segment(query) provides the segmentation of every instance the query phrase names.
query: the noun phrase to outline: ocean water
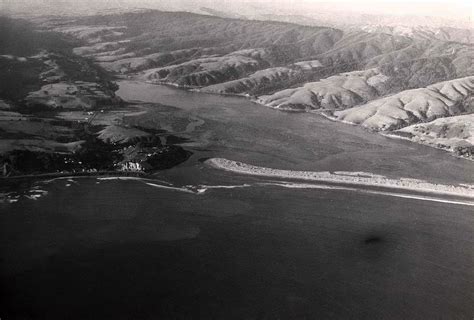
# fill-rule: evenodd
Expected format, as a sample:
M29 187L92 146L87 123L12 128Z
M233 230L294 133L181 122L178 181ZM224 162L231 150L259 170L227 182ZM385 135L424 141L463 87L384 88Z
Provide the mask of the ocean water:
M292 189L276 186L263 186L211 188L201 193L157 182L84 178L73 181L56 180L40 187L48 193L36 200L21 196L18 202L3 205L1 218L2 286L2 310L6 317L28 319L285 319L375 319L468 319L473 312L474 217L472 207L466 206L371 195L352 191L316 189Z
M334 123L311 114L280 112L256 105L244 99L185 92L172 88L128 81L120 83L119 94L126 99L167 104L173 107L147 106L149 115L136 121L166 129L189 139L185 144L194 154L187 162L156 174L153 180L104 178L68 178L36 183L27 189L8 195L13 201L1 204L0 227L2 318L15 319L471 319L474 312L474 214L472 206L365 193L361 191L299 185L277 185L274 181L212 169L198 160L208 157L223 157L262 166L284 169L326 171L364 171L396 177L411 177L446 183L472 182L472 163L452 157L440 151L375 135L351 126Z

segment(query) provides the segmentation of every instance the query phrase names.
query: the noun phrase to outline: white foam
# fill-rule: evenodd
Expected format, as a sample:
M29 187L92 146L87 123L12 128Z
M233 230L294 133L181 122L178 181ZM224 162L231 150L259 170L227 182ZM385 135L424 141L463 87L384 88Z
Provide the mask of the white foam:
M346 190L355 191L358 189L354 188L338 186L332 186L316 184L293 183L257 183L257 185L262 186L278 186L286 188L295 189L313 189L334 190Z
M33 189L29 191L29 193L24 195L25 198L32 200L37 200L42 197L47 195L49 191L37 189Z
M355 172L357 173L344 172L344 175L326 172L286 170L255 166L222 158L211 158L205 162L215 168L246 175L278 178L282 179L299 180L303 180L321 183L336 183L359 188L364 188L368 186L375 187L380 187L400 190L420 192L439 195L452 196L462 196L474 199L474 185L444 185L421 180L404 178L394 179L383 176L370 173L365 173Z
M150 179L138 177L132 177L118 176L114 176L112 177L98 177L97 180L102 181L109 181L118 180L131 181L150 182L158 182L163 183L168 185L172 185L172 184L166 181L155 179Z
M453 204L461 205L474 206L474 202L467 200L460 200L440 198L428 196L417 195L403 194L405 193L388 192L372 190L367 190L355 188L334 186L329 186L314 184L283 183L259 183L256 185L265 186L277 186L286 188L299 189L312 189L335 190L342 190L353 191L372 194L394 197L411 199L434 202Z
M383 195L402 198L413 199L425 201L438 202L443 203L454 204L470 206L474 206L474 202L466 200L459 200L443 199L434 197L417 195L402 194L398 193L394 193L379 191L366 190L362 190L362 192L373 194Z
M208 189L227 189L244 188L251 187L251 185L249 184L245 184L241 185L214 185L216 186L208 185L199 185L199 188Z
M142 178L134 177L127 177L117 176L114 176L110 177L99 177L96 179L102 181L119 180L143 180Z
M182 192L195 194L195 192L191 190L185 188L173 187L162 185L157 184L153 183L146 182L145 184L154 187L164 189L172 190Z

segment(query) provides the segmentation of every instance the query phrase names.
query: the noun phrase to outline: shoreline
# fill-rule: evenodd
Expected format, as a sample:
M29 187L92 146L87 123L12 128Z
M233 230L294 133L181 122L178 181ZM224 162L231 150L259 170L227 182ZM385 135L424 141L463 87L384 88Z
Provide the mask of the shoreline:
M49 179L71 178L84 177L108 177L112 176L123 177L134 177L147 178L153 175L142 172L111 171L99 171L95 172L82 172L46 173L36 174L22 175L7 177L0 177L0 185L5 184L26 181L39 181Z
M444 185L415 179L407 178L392 179L381 175L375 175L370 173L356 172L335 172L297 171L276 169L256 166L222 158L210 158L204 162L211 167L235 173L261 177L285 179L285 181L301 181L322 182L333 185L344 186L360 186L377 189L398 191L403 190L412 192L423 195L432 194L456 197L465 199L474 200L474 185L463 184L455 185Z
M377 134L379 134L385 137L392 139L396 139L413 143L443 151L449 154L453 157L459 159L467 160L473 162L474 162L474 157L468 157L457 155L452 149L448 148L446 148L438 147L432 144L419 142L411 140L412 139L408 138L398 135L391 133L383 133L381 132Z
M272 109L281 111L306 112L319 115L323 117L332 122L339 123L352 126L361 128L367 132L377 134L391 139L395 139L405 141L416 144L432 148L443 151L447 153L453 157L458 159L462 159L474 162L474 157L467 157L456 155L452 149L438 147L432 144L419 142L413 140L409 138L403 137L393 133L371 130L355 123L350 122L343 120L339 120L335 117L327 113L333 111L325 109L321 110L308 110L310 111L302 110L294 110L275 107L262 103L257 99L250 99L255 103Z
M398 135L392 132L387 132L371 130L369 129L354 123L342 120L338 120L338 119L326 113L329 110L324 110L320 111L314 111L310 113L319 114L329 120L337 123L341 123L361 128L366 131L370 133L374 133L391 139L406 141L412 143L428 147L443 151L449 154L455 158L462 159L474 162L474 157L466 157L460 156L455 154L454 151L448 148L444 148L438 147L432 144L419 142L413 140L409 138Z
M188 92L213 95L227 97L238 97L247 99L258 104L252 97L249 93L223 93L202 91L201 89L205 88L205 86L189 86L179 85L172 82L160 81L153 81L145 80L139 77L133 76L129 78L124 78L117 76L119 75L114 75L116 81L134 81L151 85L162 86L180 90Z
M119 78L116 80L129 80L141 82L152 85L160 85L177 89L189 92L214 95L226 97L237 97L246 99L255 104L261 106L272 109L277 111L295 113L301 113L305 112L319 115L333 122L359 127L366 130L367 132L377 134L392 139L397 139L443 151L455 158L474 162L474 157L467 157L456 155L453 150L446 148L442 148L426 143L422 143L390 133L386 133L378 131L372 131L368 129L351 122L340 120L326 113L333 110L315 110L284 108L279 108L279 106L271 106L262 102L258 99L247 93L228 93L206 92L200 90L204 87L182 86L168 82L157 82L147 81L136 77L132 77L127 79Z

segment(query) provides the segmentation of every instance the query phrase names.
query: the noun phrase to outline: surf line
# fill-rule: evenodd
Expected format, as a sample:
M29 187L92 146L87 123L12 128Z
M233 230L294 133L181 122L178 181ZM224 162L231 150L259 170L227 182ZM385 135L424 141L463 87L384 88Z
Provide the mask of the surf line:
M418 200L424 201L445 203L450 204L462 205L469 206L474 206L474 202L462 200L446 199L429 196L417 195L412 195L404 193L389 192L350 187L334 186L329 186L317 184L313 184L307 183L303 184L278 182L280 183L258 183L257 186L273 186L294 189L308 189L331 190L340 190L380 195L385 196Z
M196 194L196 192L186 188L174 187L163 185L148 182L144 182L146 185L151 186L157 188L165 189L170 190L182 192Z
M334 172L298 171L275 169L255 166L222 158L212 158L205 161L206 164L214 168L240 174L263 177L283 179L285 182L278 184L282 187L293 188L314 188L323 189L323 188L359 190L368 193L407 198L429 201L468 205L474 205L474 185L465 184L451 185L444 185L411 178L403 178L395 179L376 174L364 172L344 172L340 171ZM303 184L290 183L291 180L302 180L308 182ZM370 188L382 189L383 190L371 190ZM456 197L450 200L449 197ZM407 191L412 193L406 194Z

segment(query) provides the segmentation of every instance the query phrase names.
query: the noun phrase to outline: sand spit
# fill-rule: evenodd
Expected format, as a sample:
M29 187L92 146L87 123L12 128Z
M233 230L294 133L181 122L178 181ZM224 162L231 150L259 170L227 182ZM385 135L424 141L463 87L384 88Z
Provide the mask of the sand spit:
M448 185L438 184L416 179L406 178L393 179L383 176L370 173L360 172L345 172L339 171L335 173L327 172L302 171L284 170L255 166L222 158L207 159L205 163L215 168L242 174L274 178L311 181L316 182L323 182L347 186L363 186L388 189L397 190L407 190L419 193L423 193L453 196L474 199L474 185L463 184L457 185Z
M278 180L253 183L246 183L238 185L192 185L176 186L169 182L152 178L128 177L124 176L102 177L96 178L96 185L102 182L129 181L142 183L150 187L196 195L201 195L211 191L263 187L278 187L292 189L336 190L357 192L384 196L460 205L474 206L473 186L465 184L454 186L430 184L420 180L407 179L393 180L380 175L374 175L363 172L304 172L305 176L299 171L286 171L294 173L291 177L288 175L283 177L295 180L305 180L309 182L293 182L286 180ZM240 164L240 167L245 167L246 171L242 169L236 170L229 168L229 164L239 168L237 162L224 159L210 159L208 163L214 167L235 172L270 177L282 178L282 174L276 175L278 171L285 171ZM0 193L0 204L11 204L23 200L36 200L48 194L48 191L44 190L38 185L23 192ZM65 182L67 186L78 185L80 179L90 179L90 177L59 177L54 179L43 181L39 184L48 184L52 182L61 180ZM465 192L454 193L453 188L465 188ZM414 186L416 182L424 186L423 190ZM405 186L406 181L411 181L414 185L410 187ZM256 173L252 173L248 170L256 168L260 171ZM400 190L406 190L417 191L408 193ZM347 178L356 178L352 181L348 181ZM365 179L373 179L369 182ZM432 188L426 188L429 184ZM225 169L222 164L226 165ZM315 178L321 176L323 178Z
M282 182L280 183L260 183L256 185L261 186L274 186L292 189L308 189L331 190L338 190L359 192L368 194L372 194L399 198L412 199L424 201L435 202L460 205L474 206L474 202L467 200L445 199L434 196L421 195L402 193L391 192L372 190L365 190L354 187L332 186L324 185L320 184L306 183L294 183Z

